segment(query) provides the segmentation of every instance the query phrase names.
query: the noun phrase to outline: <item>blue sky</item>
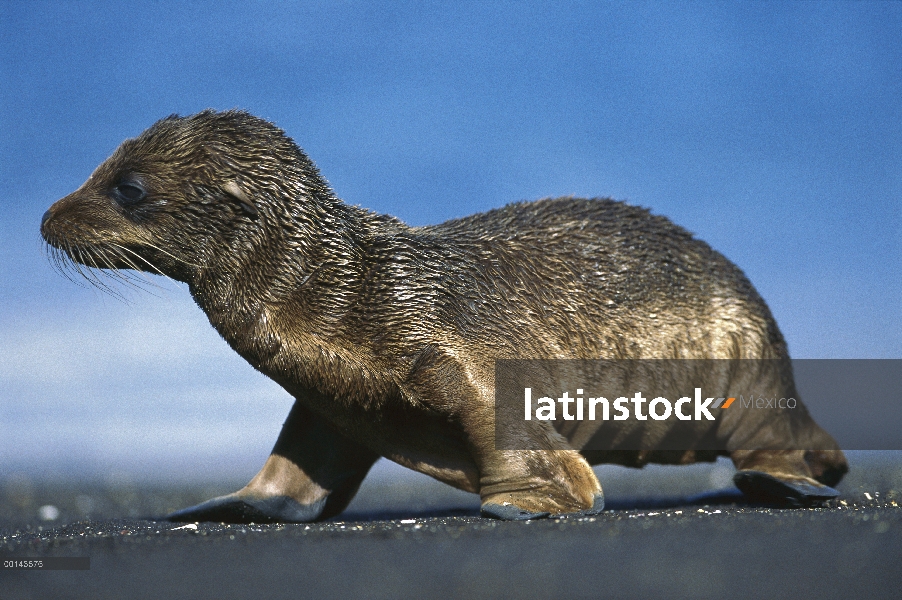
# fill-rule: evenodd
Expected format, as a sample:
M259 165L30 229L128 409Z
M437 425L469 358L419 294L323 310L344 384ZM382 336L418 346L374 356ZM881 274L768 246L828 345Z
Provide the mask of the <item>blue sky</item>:
M608 196L648 207L694 232L743 268L771 307L796 358L901 358L902 349L902 2L487 3L254 2L0 2L0 463L27 470L49 465L107 472L156 464L183 473L182 458L196 469L253 470L268 452L292 400L225 347L179 285L161 282L156 296L127 292L128 304L71 283L51 270L37 234L40 216L52 202L77 188L117 144L170 113L189 114L205 108L242 108L274 121L305 149L341 198L420 226L517 201L557 195Z

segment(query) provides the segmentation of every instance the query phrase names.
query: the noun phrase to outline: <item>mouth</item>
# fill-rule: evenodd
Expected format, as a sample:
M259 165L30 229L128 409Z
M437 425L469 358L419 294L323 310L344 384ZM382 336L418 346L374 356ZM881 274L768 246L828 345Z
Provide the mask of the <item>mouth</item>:
M118 283L145 291L149 288L161 288L147 274L153 274L171 278L173 273L192 265L176 252L168 250L130 223L117 221L114 215L94 207L90 203L78 202L67 197L52 205L44 214L41 220L40 232L45 244L45 251L53 268L69 280L81 284L86 282L106 293L122 298Z
M112 242L100 244L73 241L71 235L60 235L53 227L48 225L48 211L42 220L41 234L45 243L45 250L52 268L67 279L79 285L86 283L95 288L118 299L125 300L120 284L143 291L161 287L149 280L143 272L162 273L155 266L128 247Z

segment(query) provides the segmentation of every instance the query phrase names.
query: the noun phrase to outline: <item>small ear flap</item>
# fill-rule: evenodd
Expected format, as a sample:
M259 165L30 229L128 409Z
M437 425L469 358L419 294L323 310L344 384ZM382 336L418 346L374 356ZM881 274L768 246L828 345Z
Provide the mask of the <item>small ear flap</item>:
M224 191L235 199L239 201L244 212L253 218L257 218L259 215L259 211L254 205L245 193L233 179L224 185L222 189Z

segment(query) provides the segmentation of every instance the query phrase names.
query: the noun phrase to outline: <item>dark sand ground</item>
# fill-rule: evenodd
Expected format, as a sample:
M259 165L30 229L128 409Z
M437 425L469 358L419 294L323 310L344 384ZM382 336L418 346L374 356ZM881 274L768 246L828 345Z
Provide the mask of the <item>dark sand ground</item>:
M230 526L202 523L195 526L147 519L233 489L239 482L187 486L96 480L45 481L20 475L0 480L0 558L90 556L90 571L33 571L0 569L0 600L35 598L348 598L449 597L476 598L687 597L902 598L902 454L852 453L853 471L839 487L844 495L825 508L784 510L744 504L728 488L732 467L726 462L688 467L655 467L640 471L611 467L598 468L610 510L591 518L509 523L478 518L478 498L393 468L377 468L343 516L321 524Z

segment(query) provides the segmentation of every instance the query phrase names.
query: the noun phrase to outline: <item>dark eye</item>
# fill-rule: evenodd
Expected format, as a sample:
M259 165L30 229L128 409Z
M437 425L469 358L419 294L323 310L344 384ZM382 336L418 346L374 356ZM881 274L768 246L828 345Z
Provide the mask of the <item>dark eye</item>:
M132 204L141 201L146 195L145 190L139 185L132 183L121 183L115 187L115 194L119 202L123 204Z

